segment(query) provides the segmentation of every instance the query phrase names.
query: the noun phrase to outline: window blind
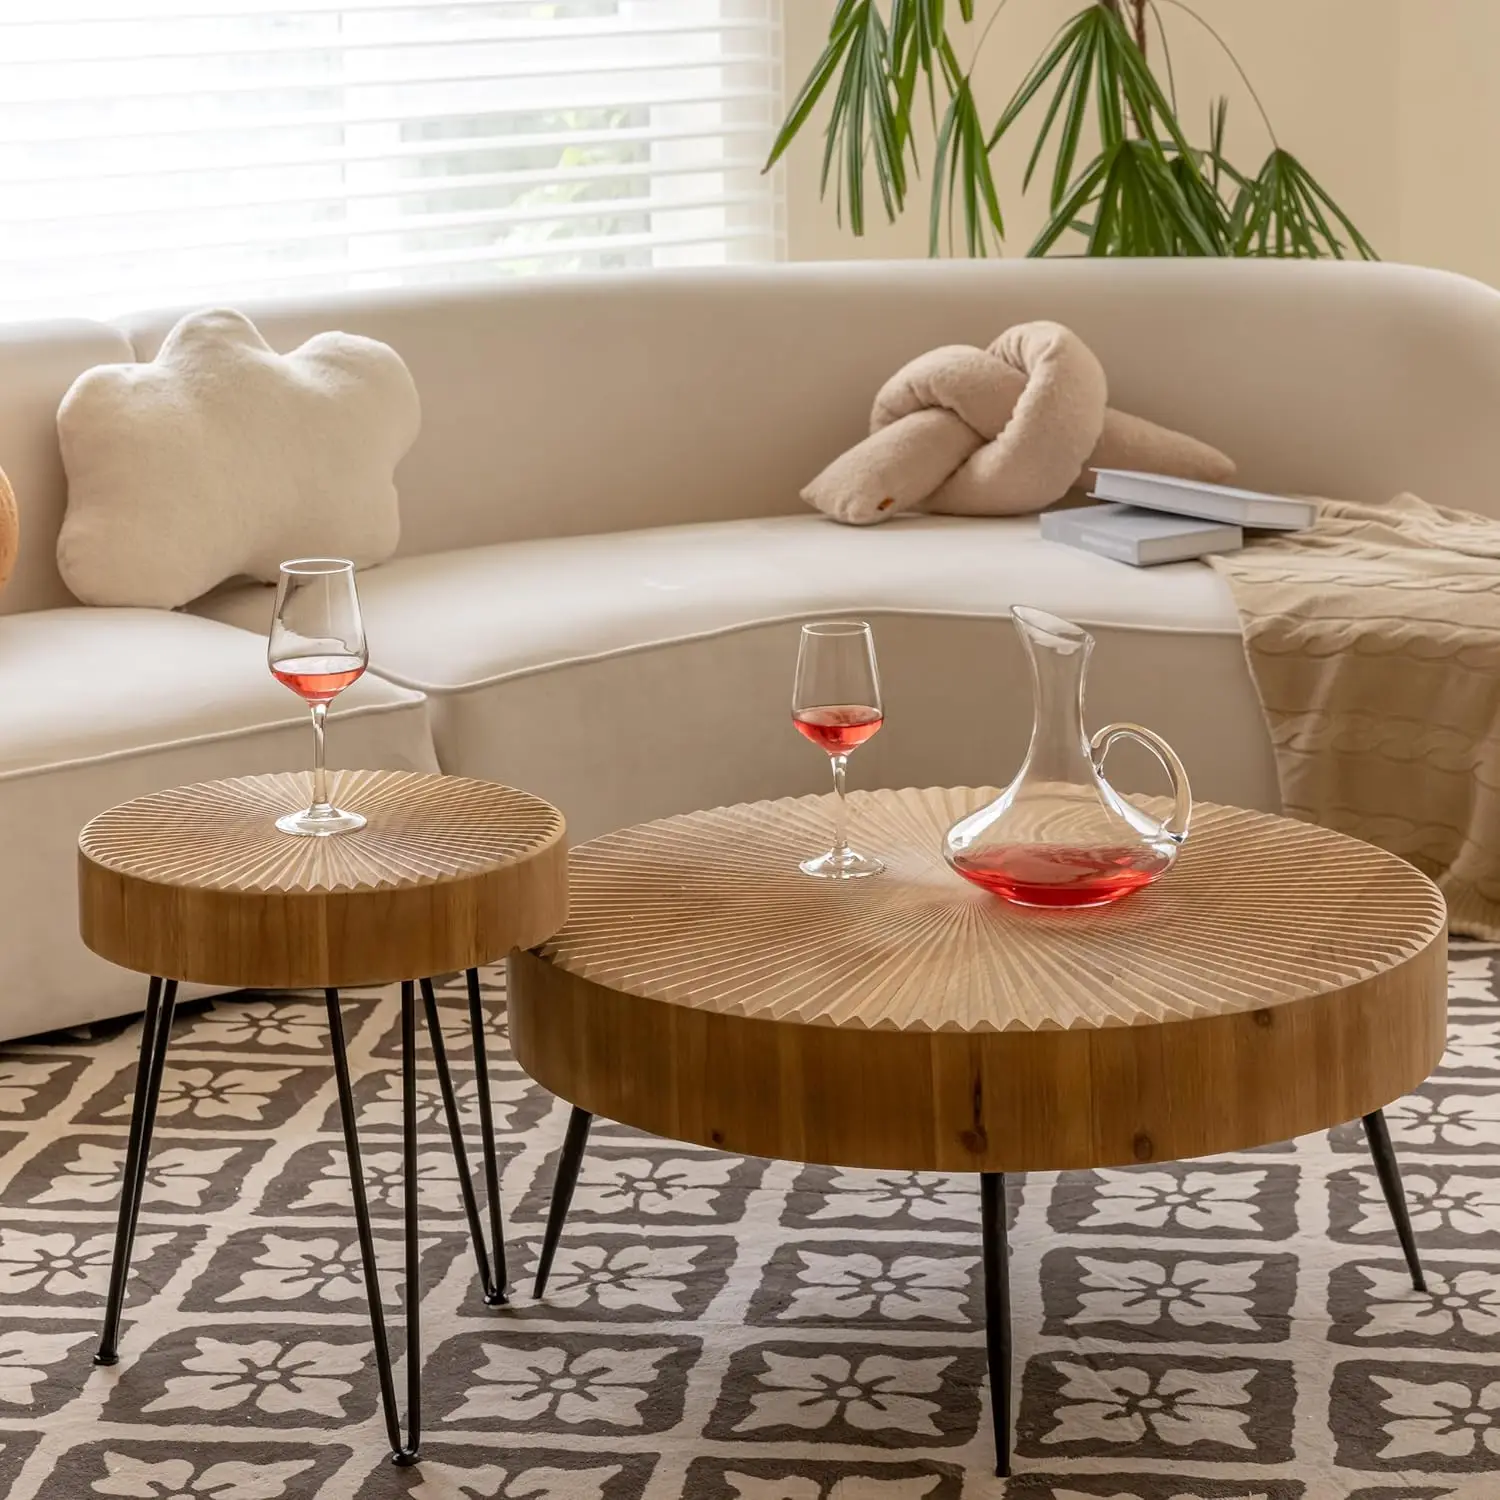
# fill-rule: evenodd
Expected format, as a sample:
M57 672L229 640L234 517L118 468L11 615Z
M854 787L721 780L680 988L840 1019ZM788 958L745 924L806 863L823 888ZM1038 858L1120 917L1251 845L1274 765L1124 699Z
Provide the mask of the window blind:
M105 316L144 306L473 280L522 274L773 259L780 251L780 213L774 181L760 172L780 108L779 0L206 0L0 0L0 317Z

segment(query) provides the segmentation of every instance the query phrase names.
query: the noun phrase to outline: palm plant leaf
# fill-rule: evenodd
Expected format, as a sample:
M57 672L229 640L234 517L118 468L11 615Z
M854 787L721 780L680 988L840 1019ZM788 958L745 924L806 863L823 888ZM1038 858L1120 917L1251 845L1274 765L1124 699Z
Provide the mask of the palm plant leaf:
M1161 88L1145 57L1122 21L1111 12L1106 12L1109 19L1112 50L1119 72L1119 88L1142 137L1147 143L1160 147L1163 153L1171 146L1184 155L1192 154L1192 148L1169 100Z
M1098 75L1095 104L1101 148L1109 149L1125 138L1127 133L1126 112L1123 100L1123 75L1134 47L1123 25L1113 13L1101 8L1099 13L1103 20L1096 24L1098 63ZM1150 119L1136 114L1138 134L1144 135L1149 131Z
M1206 192L1198 166L1185 156L1163 156L1158 144L1128 137L1105 149L1090 163L1028 251L1029 256L1045 255L1070 231L1087 224L1086 254L1097 256L1217 255L1226 253L1228 242L1226 217L1219 200Z
M1070 54L1062 76L1050 102L1027 163L1023 177L1023 192L1029 188L1055 121L1065 101L1079 101L1080 110L1086 102L1086 95L1071 87L1084 62L1084 53L1076 48ZM992 144L997 143L1000 137L998 128L992 135ZM1064 129L1065 137L1071 122L1065 120Z
M1004 110L992 133L990 144L994 146L1011 127L1056 70L1077 49L1078 29L1085 16L1081 14L1068 23L1057 33L1048 49L1024 78Z
M945 180L949 247L954 243L953 218L958 199L962 197L965 245L970 256L987 256L992 243L998 251L1004 234L1003 214L989 158L989 147L968 76L960 75L949 83L953 90L938 136L929 228L929 249L936 256L942 244Z
M1235 254L1295 258L1345 258L1350 250L1361 259L1378 259L1377 253L1340 206L1292 154L1276 146L1253 179L1243 180L1233 206L1230 226Z
M1096 49L1085 40L1079 45L1064 74L1049 111L1049 116L1053 115L1067 91L1068 101L1054 162L1050 199L1053 209L1057 206L1069 185L1087 113L1089 89L1097 59ZM1031 160L1036 163L1050 131L1050 117L1038 138Z
M1185 154L1170 155L1167 170L1176 182L1196 224L1213 247L1210 252L1188 249L1173 253L1228 255L1233 254L1233 240L1230 230L1230 212L1212 179L1205 176L1203 164L1197 153Z
M1208 182L1217 196L1223 197L1226 178L1238 188L1243 188L1248 180L1228 158L1225 149L1227 126L1228 100L1221 95L1210 108L1210 142L1205 155L1208 168Z
M993 130L988 143L991 149L997 146L1052 77L1062 70L1028 162L1023 185L1028 186L1066 99L1067 107L1053 174L1053 209L1072 173L1087 103L1097 44L1096 13L1105 14L1100 7L1091 6L1063 26L1047 50L1017 88Z
M1074 185L1080 146L1091 106L1103 153L1112 153L1128 136L1127 115L1139 142L1164 170L1172 152L1189 163L1196 159L1172 108L1124 21L1109 7L1092 3L1065 25L1013 94L991 136L991 147L1013 129L1029 105L1052 81L1052 94L1032 150L1022 186L1028 186L1060 117L1050 194L1050 207L1055 217ZM1122 165L1119 170L1130 173L1134 166Z
M909 106L901 106L901 79L892 73L891 34L877 0L841 0L831 24L828 44L788 115L765 166L768 171L779 159L837 75L826 136L820 188L826 197L837 164L843 167L836 181L836 213L841 224L846 206L851 230L856 236L865 233L866 171L872 165L888 218L895 219L905 206L907 180L904 154L909 136ZM902 24L914 32L915 18Z
M904 204L906 181L904 154L905 132L898 128L896 111L893 106L887 54L888 36L873 0L869 12L877 18L865 35L862 59L865 67L867 99L870 117L870 138L877 177L888 217L894 220ZM849 138L859 140L859 162L850 161L851 180L856 172L863 179L863 129L851 129Z
M1046 100L1022 180L1028 190L1050 146L1049 219L1028 253L1045 255L1076 234L1090 255L1376 256L1349 216L1299 160L1276 145L1253 177L1236 167L1226 152L1227 103L1218 99L1211 110L1207 146L1195 147L1178 120L1171 84L1165 93L1144 52L1144 25L1133 35L1120 0L1091 0L1057 31L986 134L970 73L959 61L947 28L951 14L973 21L974 0L836 0L826 45L794 100L769 154L767 171L781 159L820 103L830 98L820 186L856 235L865 233L869 170L889 219L905 210L912 177L921 174L913 123L923 83L936 130L935 168L930 188L930 251L962 243L969 256L984 256L1003 242L1005 221L989 155L1037 100ZM1161 4L1187 11L1223 45L1218 33L1182 0L1147 0L1171 72ZM1080 167L1084 141L1097 133L1099 153ZM981 44L1006 0L997 0ZM1252 84L1235 61L1246 88L1259 107Z
M799 91L775 140L763 170L768 171L779 161L792 144L842 63L853 36L852 14L856 8L856 0L842 0L830 26L829 40L811 72Z
M1108 172L1109 158L1102 153L1086 167L1068 195L1044 227L1027 252L1028 256L1037 257L1046 255L1066 233L1073 231L1091 234L1092 226L1083 216L1090 206L1096 203L1100 186Z
M889 28L891 71L895 84L897 126L905 143L910 144L912 135L912 116L919 80L926 79L930 116L937 121L937 97L936 88L940 50L946 40L943 0L891 0Z

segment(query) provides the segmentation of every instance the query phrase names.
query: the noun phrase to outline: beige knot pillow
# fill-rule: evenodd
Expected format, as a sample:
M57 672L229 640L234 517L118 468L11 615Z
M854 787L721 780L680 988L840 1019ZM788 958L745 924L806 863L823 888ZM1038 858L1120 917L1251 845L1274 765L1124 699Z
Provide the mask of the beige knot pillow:
M939 347L905 365L878 393L872 411L870 436L838 458L803 490L803 499L841 522L868 525L911 510L961 515L1007 515L1039 510L1059 499L1098 467L1133 469L1218 483L1232 477L1236 465L1219 450L1188 436L1108 407L1106 375L1096 356L1074 332L1055 322L1040 321L1012 327L985 349L964 345Z
M374 340L337 332L319 334L286 356L275 353L248 319L230 310L189 314L174 327L153 362L97 366L77 378L58 410L58 428L69 499L58 542L59 571L70 590L88 605L178 608L235 576L274 582L281 561L296 556L335 555L367 567L392 556L401 530L394 470L419 433L421 407L412 378L397 352Z

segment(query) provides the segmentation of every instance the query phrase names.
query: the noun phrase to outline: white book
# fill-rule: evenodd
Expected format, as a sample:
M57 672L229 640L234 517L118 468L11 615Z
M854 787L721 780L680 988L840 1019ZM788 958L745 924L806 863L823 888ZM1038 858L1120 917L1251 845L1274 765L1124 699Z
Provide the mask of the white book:
M1186 518L1114 504L1042 512L1039 531L1044 539L1066 544L1137 567L1150 566L1236 550L1243 546L1243 531L1236 525Z
M1255 528L1297 530L1312 526L1317 516L1316 504L1238 488L1135 471L1099 469L1092 498Z

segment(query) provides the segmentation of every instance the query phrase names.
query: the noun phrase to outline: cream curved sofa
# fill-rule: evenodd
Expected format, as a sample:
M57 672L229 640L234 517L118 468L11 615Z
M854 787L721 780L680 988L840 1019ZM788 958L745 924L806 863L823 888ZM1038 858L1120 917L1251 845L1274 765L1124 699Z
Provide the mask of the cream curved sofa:
M1140 720L1173 741L1203 798L1274 808L1275 773L1226 586L1198 563L1140 572L1039 540L1035 520L909 519L865 530L844 529L804 509L800 485L863 431L873 390L909 356L942 342L984 342L1013 321L1045 317L1071 324L1102 357L1116 405L1195 433L1233 454L1249 484L1376 500L1408 488L1432 501L1500 514L1500 294L1455 276L1397 266L1203 261L800 265L523 282L482 290L405 292L245 308L278 349L333 327L386 339L408 360L424 402L424 431L399 473L405 535L398 558L360 578L374 669L334 713L335 762L441 768L526 785L564 808L575 840L639 819L722 802L822 789L826 769L786 722L798 620L855 611L874 620L886 690L887 728L854 762L854 785L999 782L1012 774L1030 726L1029 689L1005 611L1027 601L1086 624L1098 635L1088 716ZM92 958L74 936L74 838L85 818L119 799L184 780L306 764L307 734L298 704L267 678L262 652L271 594L259 586L227 587L182 613L84 609L67 596L52 557L65 495L52 419L62 392L90 364L151 357L180 308L119 321L0 328L0 458L22 499L24 538L18 575L0 596L0 813L9 856L0 866L1 1036L138 1009L141 982ZM1121 785L1152 786L1151 768L1120 764Z

